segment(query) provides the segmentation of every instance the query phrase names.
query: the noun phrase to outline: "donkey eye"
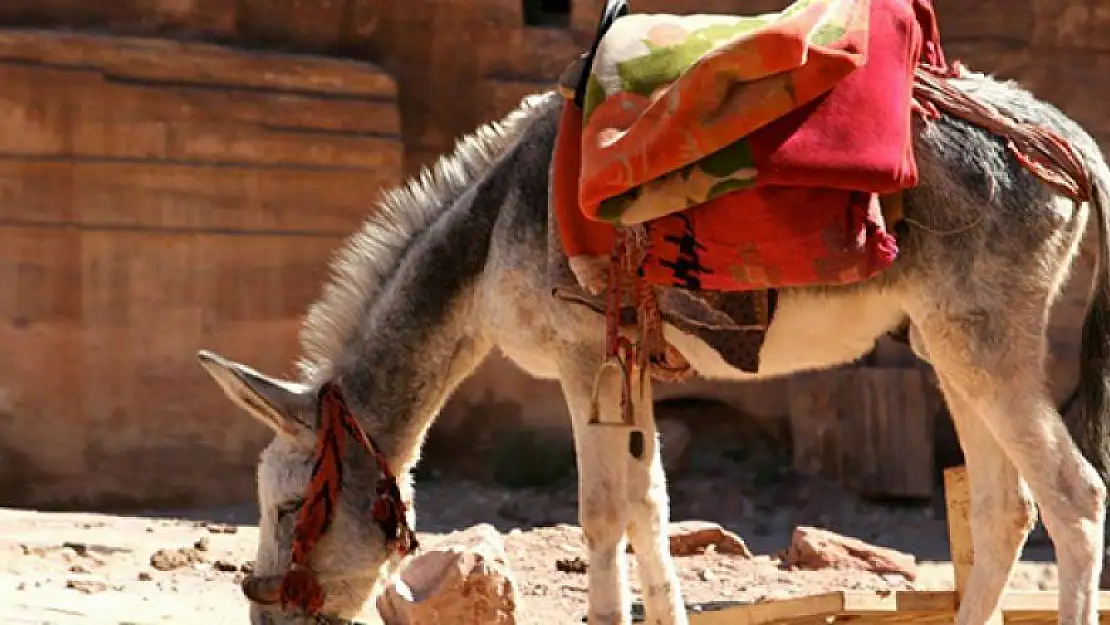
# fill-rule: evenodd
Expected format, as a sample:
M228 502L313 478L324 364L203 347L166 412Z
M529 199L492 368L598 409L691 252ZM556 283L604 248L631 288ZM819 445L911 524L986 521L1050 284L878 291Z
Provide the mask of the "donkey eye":
M279 519L291 514L298 512L304 502L303 498L297 498L285 502L277 506L277 512Z

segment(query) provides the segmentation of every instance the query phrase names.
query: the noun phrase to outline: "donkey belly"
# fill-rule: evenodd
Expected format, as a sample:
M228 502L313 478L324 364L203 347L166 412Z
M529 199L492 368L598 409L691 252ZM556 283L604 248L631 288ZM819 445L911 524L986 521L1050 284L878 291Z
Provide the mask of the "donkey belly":
M780 294L776 311L760 352L759 374L752 374L731 366L705 342L672 326L666 326L666 339L682 353L700 375L706 378L742 381L781 376L808 370L827 368L850 362L871 351L878 337L894 328L906 318L896 297L873 288L852 287L848 288L805 289L784 290Z

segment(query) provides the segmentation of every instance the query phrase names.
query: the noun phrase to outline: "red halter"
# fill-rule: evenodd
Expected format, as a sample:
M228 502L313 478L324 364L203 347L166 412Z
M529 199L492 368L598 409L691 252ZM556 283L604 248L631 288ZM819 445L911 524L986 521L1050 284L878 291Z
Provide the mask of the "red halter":
M414 532L408 525L406 515L407 507L401 496L396 479L378 446L368 437L347 406L335 381L323 385L318 394L318 429L311 478L304 493L304 502L298 513L294 533L291 564L284 575L280 589L280 601L284 608L296 607L310 615L318 613L324 602L324 593L308 563L311 551L327 531L333 519L342 487L344 450L347 436L355 439L376 461L380 475L371 512L374 521L401 555L411 554L419 545Z

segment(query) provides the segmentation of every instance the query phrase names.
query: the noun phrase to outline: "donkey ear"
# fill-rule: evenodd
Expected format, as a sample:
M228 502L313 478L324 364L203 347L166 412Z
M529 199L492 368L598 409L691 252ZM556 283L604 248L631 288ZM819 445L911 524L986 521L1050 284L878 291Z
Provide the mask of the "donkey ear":
M277 433L297 438L311 434L312 429L307 420L315 409L316 397L308 385L271 378L245 365L231 361L206 349L197 352L198 360L231 400L257 419L269 426Z

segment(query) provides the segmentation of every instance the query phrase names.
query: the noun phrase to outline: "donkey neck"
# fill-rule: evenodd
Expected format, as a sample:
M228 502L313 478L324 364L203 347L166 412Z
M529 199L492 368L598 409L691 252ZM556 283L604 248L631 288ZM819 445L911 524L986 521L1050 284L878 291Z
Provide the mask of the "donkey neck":
M531 113L510 145L435 217L409 239L389 276L365 306L332 369L356 418L398 470L408 469L416 459L426 430L453 390L473 371L493 346L479 306L479 295L495 239L501 242L506 236L518 245L534 238L545 242L548 173L561 99L555 96L546 98Z
M453 390L471 373L492 347L479 317L473 313L479 284L486 266L494 226L507 193L495 171L477 182L425 229L414 236L393 274L387 279L335 369L345 397L358 421L397 468L409 468L415 461L426 430Z

